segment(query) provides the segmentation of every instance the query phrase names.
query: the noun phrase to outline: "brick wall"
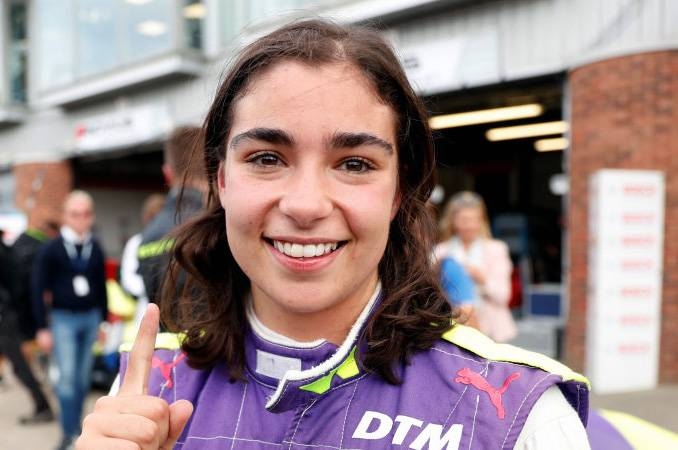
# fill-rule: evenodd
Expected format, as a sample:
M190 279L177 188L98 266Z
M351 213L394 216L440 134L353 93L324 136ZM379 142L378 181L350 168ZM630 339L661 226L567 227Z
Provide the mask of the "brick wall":
M60 162L19 164L14 167L14 172L16 183L16 206L27 215L30 227L49 219L60 222L61 218L61 208L63 201L74 185L71 164L65 160Z
M588 228L588 182L592 171L605 168L663 170L665 174L666 188L666 204L664 250L664 268L660 360L660 382L678 382L678 51L663 51L622 57L593 63L573 70L569 75L571 102L571 149L568 159L571 186L568 213L570 268L569 280L570 310L565 345L565 360L572 367L583 371L586 354L586 305Z

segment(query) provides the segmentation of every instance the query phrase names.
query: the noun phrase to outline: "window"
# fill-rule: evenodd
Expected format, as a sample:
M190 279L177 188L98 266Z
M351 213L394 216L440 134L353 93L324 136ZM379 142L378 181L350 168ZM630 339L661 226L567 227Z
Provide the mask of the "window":
M76 16L76 37L77 41L76 50L76 78L84 77L114 68L122 55L121 49L116 44L116 21L118 2L114 0L79 0Z
M15 189L15 181L13 173L11 171L0 168L0 210L13 210L15 207L14 201Z
M248 7L247 14L247 21L249 22L283 13L289 13L306 9L318 8L324 6L333 6L342 3L346 3L346 1L338 0L254 0L247 3Z
M184 30L185 46L189 48L198 49L202 49L202 20L206 14L205 6L201 1L191 0L184 0L184 4L182 12L184 23Z
M35 3L37 44L39 61L39 72L37 80L40 87L48 87L68 84L74 80L74 67L75 33L73 25L75 18L75 5L73 1L60 1L40 0Z
M237 35L241 32L242 28L261 22L274 19L286 15L311 11L320 11L321 8L332 7L354 2L357 0L221 0L221 8L220 15L222 27L220 27L220 38L223 46L229 46Z
M174 46L176 32L174 24L175 12L172 0L159 0L143 2L138 0L124 3L124 21L125 31L122 36L123 40L123 52L122 56L123 62L140 61L170 51Z
M9 21L8 32L8 47L9 89L9 99L10 103L24 103L27 99L26 89L27 69L26 9L24 3L12 2L9 6L8 17Z
M73 0L35 0L38 57L40 64L38 69L39 90L45 90L73 85L77 81L108 73L186 49L200 50L202 46L202 22L205 12L202 0Z

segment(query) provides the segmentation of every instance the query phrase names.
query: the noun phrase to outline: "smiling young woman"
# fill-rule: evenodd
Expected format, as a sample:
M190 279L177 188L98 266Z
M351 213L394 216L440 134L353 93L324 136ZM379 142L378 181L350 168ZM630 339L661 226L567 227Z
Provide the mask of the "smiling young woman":
M179 334L156 336L159 310L151 304L130 354L123 355L121 371L124 377L118 394L101 400L87 420L77 448L210 449L383 449L403 446L416 449L523 448L588 448L583 426L587 405L586 379L546 357L499 347L476 331L453 323L455 315L441 291L429 257L435 229L425 203L433 187L434 157L426 115L392 50L377 32L366 28L343 26L320 20L293 22L247 46L228 70L206 119L204 151L210 194L206 212L174 233L173 259L160 303L166 328Z
M380 283L381 300L366 332L368 345L364 352L364 365L392 382L398 381L392 365L406 360L415 349L431 347L448 327L452 313L431 271L429 254L436 231L424 205L434 185L435 164L431 137L422 103L412 90L395 56L377 33L370 29L343 27L319 20L290 25L249 45L231 67L205 120L206 140L205 156L212 187L207 214L177 232L175 268L187 269L187 302L169 302L163 316L170 329L186 331L190 339L183 343L195 367L208 367L225 356L232 376L238 378L243 368L242 350L247 323L244 298L251 298L256 317L273 330L305 342L323 338L340 344ZM293 256L310 244L330 246L328 254L313 258ZM176 298L175 286L168 281L164 298Z
M233 123L225 159L219 167L218 184L220 203L225 211L227 237L233 257L250 281L254 312L263 324L275 331L304 342L323 338L340 344L375 290L379 278L378 266L386 245L390 224L398 206L395 122L391 108L382 102L358 70L344 63L329 64L318 68L295 62L283 62L257 77L250 91L235 103Z

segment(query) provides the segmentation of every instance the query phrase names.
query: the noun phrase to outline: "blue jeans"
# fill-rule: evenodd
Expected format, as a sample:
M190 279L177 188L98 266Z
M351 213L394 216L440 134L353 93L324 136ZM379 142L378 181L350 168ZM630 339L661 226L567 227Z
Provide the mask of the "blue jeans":
M94 359L92 347L97 337L99 324L101 320L101 312L98 308L82 312L54 309L51 313L51 324L54 346L54 355L60 376L56 385L56 392L60 405L60 420L64 436L74 436L79 434L83 405L85 397L89 391L92 367Z

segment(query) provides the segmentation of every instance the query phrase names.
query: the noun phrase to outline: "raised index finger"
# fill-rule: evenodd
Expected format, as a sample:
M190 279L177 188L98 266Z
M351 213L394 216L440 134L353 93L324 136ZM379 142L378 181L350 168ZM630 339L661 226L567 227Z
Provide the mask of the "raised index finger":
M121 386L118 395L142 395L147 393L148 381L159 323L159 311L157 305L153 304L149 304L142 320L128 360L128 366Z

